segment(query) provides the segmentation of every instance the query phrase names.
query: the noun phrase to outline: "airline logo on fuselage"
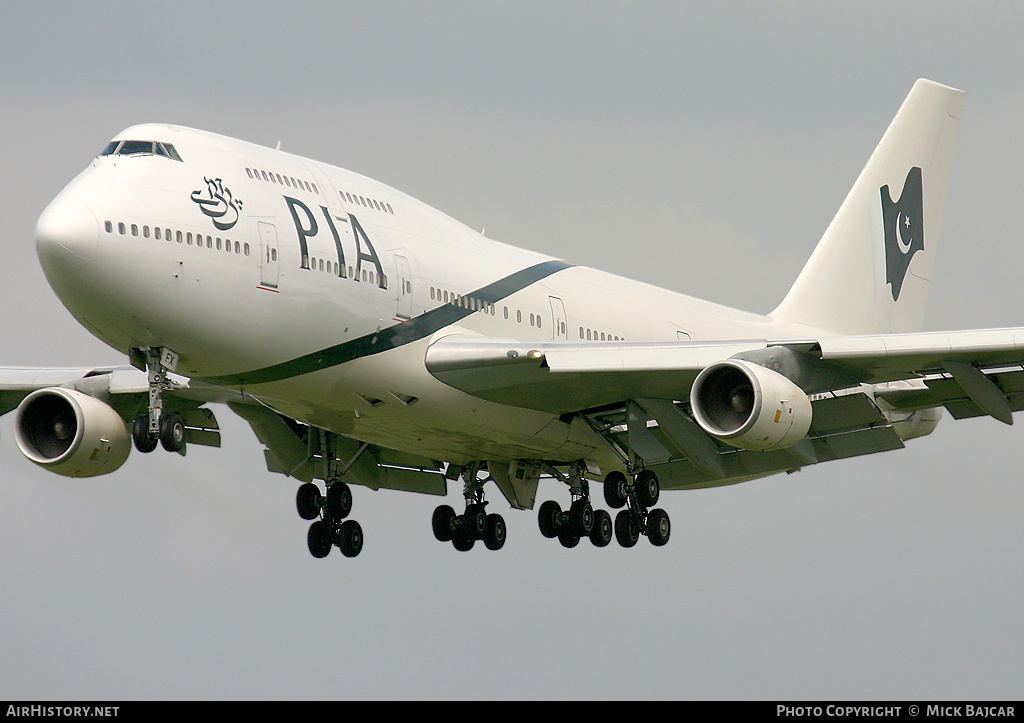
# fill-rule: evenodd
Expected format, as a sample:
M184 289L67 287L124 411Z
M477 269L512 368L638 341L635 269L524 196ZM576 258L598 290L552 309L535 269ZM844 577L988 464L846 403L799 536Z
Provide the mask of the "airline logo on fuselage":
M912 167L908 173L901 193L898 200L893 202L888 184L880 188L886 271L886 282L891 285L892 299L897 301L912 258L916 252L924 249L922 171L920 167Z
M233 228L239 219L242 206L242 201L233 197L230 190L225 186L220 178L212 179L204 177L205 187L192 192L190 197L192 201L196 203L204 214L212 219L214 225L218 230L225 231Z
M375 271L374 278L375 285L382 289L387 289L387 283L381 262L367 234L355 216L350 213L347 219L338 219L350 224L355 242L354 280L360 280L364 262L372 265ZM302 269L310 269L309 259L308 240L314 238L320 233L321 227L314 213L303 201L284 195L296 231L300 253L300 264ZM347 278L345 254L338 229L327 207L319 206L324 221L331 235L339 268L338 277Z

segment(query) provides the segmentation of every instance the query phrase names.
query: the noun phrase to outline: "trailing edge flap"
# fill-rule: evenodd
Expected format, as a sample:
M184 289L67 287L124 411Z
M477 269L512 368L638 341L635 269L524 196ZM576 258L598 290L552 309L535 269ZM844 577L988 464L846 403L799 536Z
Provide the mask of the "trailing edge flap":
M861 383L877 384L934 375L938 380L952 378L951 368L957 370L961 379L974 380L969 390L958 384L928 384L930 406L943 405L947 400L968 399L981 408L1005 413L1005 406L994 399L994 384L980 384L976 374L963 372L965 363L991 378L998 369L1024 366L1024 328L767 340L580 343L488 338L453 335L441 338L428 347L424 361L428 371L440 381L476 397L505 404L560 414L596 408L633 399L686 399L698 372L713 362L771 347L783 346L842 369Z

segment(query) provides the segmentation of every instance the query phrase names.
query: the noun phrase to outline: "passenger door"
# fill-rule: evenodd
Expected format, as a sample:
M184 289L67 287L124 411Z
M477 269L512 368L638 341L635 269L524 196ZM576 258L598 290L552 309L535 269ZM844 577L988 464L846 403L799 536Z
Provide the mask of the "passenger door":
M260 272L261 270L260 282L262 286L276 290L279 282L279 252L275 225L265 222L258 222L261 252Z

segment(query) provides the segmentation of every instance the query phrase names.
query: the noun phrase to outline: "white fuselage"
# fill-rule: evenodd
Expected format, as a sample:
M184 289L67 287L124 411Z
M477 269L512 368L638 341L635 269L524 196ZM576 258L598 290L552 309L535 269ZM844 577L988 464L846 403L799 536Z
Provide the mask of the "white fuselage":
M40 218L36 233L40 259L50 284L74 316L93 333L118 350L163 346L180 355L176 372L242 390L292 418L375 444L452 462L525 458L610 461L611 452L587 426L570 424L552 415L483 401L446 386L428 373L423 362L426 346L439 336L454 333L525 339L582 341L708 339L761 339L809 334L809 329L728 308L492 241L441 213L393 189L352 172L214 134L161 124L130 127L116 138L172 144L180 159L152 153L100 156L55 199Z

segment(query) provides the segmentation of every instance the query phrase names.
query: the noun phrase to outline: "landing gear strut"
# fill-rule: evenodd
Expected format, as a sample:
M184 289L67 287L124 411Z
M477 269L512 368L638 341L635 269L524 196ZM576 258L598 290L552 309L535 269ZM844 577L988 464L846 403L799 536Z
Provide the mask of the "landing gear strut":
M462 515L458 515L450 505L439 505L434 511L432 518L432 527L435 538L442 542L451 542L457 551L466 551L471 550L477 540L482 540L489 550L500 550L505 543L507 535L506 523L501 515L495 513L487 514L485 510L486 502L484 498L483 485L486 480L478 480L477 473L479 468L475 465L470 465L462 470L466 508Z

